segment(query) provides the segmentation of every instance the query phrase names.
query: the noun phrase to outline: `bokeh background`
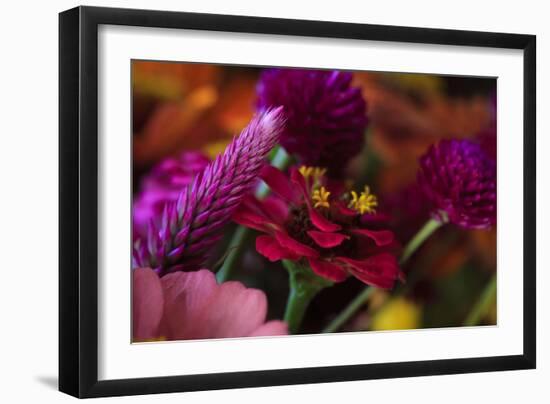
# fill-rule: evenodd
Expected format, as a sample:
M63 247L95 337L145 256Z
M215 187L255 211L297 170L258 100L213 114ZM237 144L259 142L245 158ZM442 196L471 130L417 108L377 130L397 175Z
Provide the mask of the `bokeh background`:
M406 243L430 216L415 185L418 159L430 145L444 138L475 138L496 160L496 79L400 73L354 72L354 85L361 87L368 106L369 125L365 135L365 149L350 165L349 174L357 190L367 183L380 199L380 208L392 214L394 231L402 243ZM148 61L132 61L133 111L133 191L139 193L143 177L164 158L177 155L184 150L199 151L213 159L248 122L254 113L256 104L256 83L262 68ZM378 291L370 299L366 307L343 327L341 331L409 329L414 328L460 326L496 269L496 230L462 230L450 225L442 227L415 255L403 269L407 276L407 282L390 292ZM281 318L288 293L288 276L279 263L270 263L259 255L251 245L244 254L235 277L246 285L264 290L269 300L269 318ZM317 333L346 306L365 285L351 277L345 282L324 290L314 299L305 318L302 332ZM227 237L219 243L208 268L216 270L225 251L233 228L228 228ZM492 301L492 308L482 320L482 324L496 324L496 301Z

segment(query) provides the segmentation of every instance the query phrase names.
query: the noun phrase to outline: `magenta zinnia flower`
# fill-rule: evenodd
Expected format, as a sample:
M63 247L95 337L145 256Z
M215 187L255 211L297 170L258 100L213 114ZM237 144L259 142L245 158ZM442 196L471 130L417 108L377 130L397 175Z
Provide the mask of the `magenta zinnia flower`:
M209 161L208 157L199 152L189 151L185 151L176 157L170 157L163 160L158 164L142 179L139 193L135 199L132 209L132 213L135 236L145 236L147 233L147 228L152 220L158 227L164 210L167 204L176 202L183 189L190 185L196 175L200 172L208 165Z
M287 123L281 137L281 143L288 152L296 155L304 165L326 167L330 175L336 177L340 176L351 158L359 153L363 147L365 129L368 122L366 114L366 103L359 88L351 86L352 74L347 72L298 69L270 69L262 73L257 89L259 99L258 104L260 109L280 105L284 106Z
M284 122L281 107L273 110L269 110L255 117L241 133L239 137L235 138L222 154L209 164L179 196L176 203L168 204L163 213L160 228L150 224L146 242L137 240L134 250L134 267L151 267L160 274L181 270L191 271L201 268L211 248L223 236L223 228L230 220L233 213L243 198L254 185L268 153L277 142Z
M434 206L435 210L434 215L441 220L447 220L463 228L471 229L478 228L490 228L496 221L496 163L490 159L478 144L467 140L443 140L436 145L432 145L428 151L420 160L420 168L418 176L418 181L426 196Z
M261 290L245 288L240 282L231 281L218 285L212 272L205 269L194 272L177 272L160 278L151 268L139 268L133 270L132 317L133 338L134 342L157 340L179 340L257 336L271 336L288 334L286 323L279 321L265 322L267 310L267 298Z
M333 282L340 282L352 275L367 284L383 288L391 288L401 273L394 253L397 246L393 232L381 228L380 218L374 212L374 208L378 203L367 187L360 195L354 192L331 199L331 194L323 185L324 170L317 168L303 167L299 170L292 168L290 180L278 169L267 165L262 172L262 178L275 194L261 201L252 197L246 198L233 217L236 223L267 233L256 238L256 250L271 261L284 260L302 261L308 264L314 273Z

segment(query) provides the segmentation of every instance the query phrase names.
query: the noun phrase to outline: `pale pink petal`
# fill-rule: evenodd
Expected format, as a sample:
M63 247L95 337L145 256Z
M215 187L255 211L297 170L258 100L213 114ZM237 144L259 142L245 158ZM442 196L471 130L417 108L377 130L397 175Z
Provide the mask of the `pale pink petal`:
M164 317L160 327L161 335L170 340L176 340L239 337L248 336L260 329L265 320L267 309L267 300L265 295L262 291L254 289L248 289L239 282L227 282L217 286L214 274L206 269L195 272L179 272L166 275L161 281L165 296ZM281 328L274 327L271 332L282 333Z
M273 320L266 323L262 325L251 333L249 336L269 336L288 335L288 327L286 322L281 321L277 320Z
M195 338L216 338L239 337L248 336L261 325L265 320L267 309L267 300L265 295L261 290L247 288L239 282L232 281L221 284L210 298L199 320L204 328L204 334Z
M139 268L133 270L132 275L133 288L132 289L132 317L133 339L135 341L151 339L159 337L159 326L163 313L163 293L160 280L157 274L149 268Z
M175 272L164 276L161 280L165 298L165 312L163 321L161 327L161 331L167 339L188 339L205 337L208 332L201 320L205 307L209 302L217 287L215 276L211 271L205 269L193 272Z

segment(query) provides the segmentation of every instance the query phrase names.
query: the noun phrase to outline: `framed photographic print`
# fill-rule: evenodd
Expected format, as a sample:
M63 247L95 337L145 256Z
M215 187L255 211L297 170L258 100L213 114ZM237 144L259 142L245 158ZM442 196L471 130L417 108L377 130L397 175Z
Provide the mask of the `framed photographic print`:
M535 368L535 36L525 35L156 11L80 7L60 13L60 390L79 398Z

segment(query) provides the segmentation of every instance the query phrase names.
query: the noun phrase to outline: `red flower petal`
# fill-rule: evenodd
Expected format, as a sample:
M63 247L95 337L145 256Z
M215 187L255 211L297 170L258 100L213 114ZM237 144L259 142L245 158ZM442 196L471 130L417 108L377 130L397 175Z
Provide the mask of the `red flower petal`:
M276 232L275 237L279 244L284 247L291 252L300 256L316 258L320 255L318 252L312 248L299 242L286 234L282 232Z
M340 225L333 223L320 214L318 211L311 207L309 209L309 215L312 222L315 227L322 231L329 232L339 231L342 227Z
M275 223L284 223L288 216L289 211L289 207L287 203L281 199L275 196L271 196L263 200L263 207L266 213L268 213Z
M383 246L391 244L394 240L394 233L388 230L383 230L377 231L365 229L353 229L352 232L359 235L365 236L370 238L379 246Z
M309 265L316 274L323 277L336 282L341 282L347 278L347 272L340 266L334 263L323 260L308 258Z
M307 232L310 237L320 246L324 248L331 248L339 245L347 238L345 235L338 233L329 233L312 230Z
M355 277L367 284L386 289L392 288L394 283L400 272L396 258L392 255L388 253L382 253L361 261L343 257L338 257L337 260L349 265L349 269Z
M262 215L259 215L255 213L243 206L241 206L233 213L232 220L238 224L247 227L257 230L267 232L269 230L266 225L268 218Z
M294 184L298 185L299 189L303 195L304 198L309 207L310 203L310 199L309 190L304 177L295 166L290 169L290 176L291 180Z
M337 201L333 204L336 208L338 213L346 217L352 217L357 216L358 212L350 208L349 208L339 201Z
M299 199L299 194L296 189L292 187L291 183L284 173L278 169L270 165L266 165L262 170L260 176L263 181L268 185L273 192L279 195L287 201L290 202L297 202Z
M298 169L292 166L291 171L291 181L298 186L302 193L306 204L307 204L311 221L319 230L323 231L332 232L340 230L341 226L338 225L331 222L323 216L317 211L313 207L311 203L308 186L307 185L305 179Z
M295 260L300 258L300 256L288 250L279 244L279 243L274 237L263 235L256 238L256 248L259 253L268 259L273 262L283 259Z

